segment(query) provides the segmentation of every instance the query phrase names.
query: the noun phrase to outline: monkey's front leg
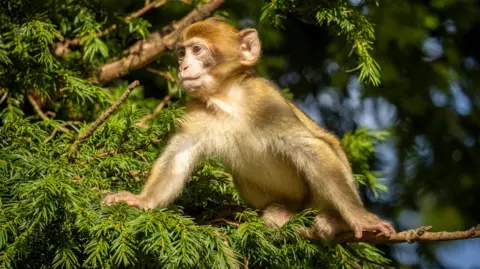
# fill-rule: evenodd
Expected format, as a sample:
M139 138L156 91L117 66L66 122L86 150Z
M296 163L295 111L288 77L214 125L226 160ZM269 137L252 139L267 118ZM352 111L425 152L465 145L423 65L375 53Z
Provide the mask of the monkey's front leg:
M162 154L160 158L156 160L153 166L149 177L146 182L140 195L133 194L127 191L123 191L106 196L102 203L107 205L115 203L124 202L128 205L146 209L161 207L165 207L172 203L174 199L178 197L182 191L185 184L186 180L193 169L197 161L200 154L200 148L199 141L194 142L185 135L176 135L171 140Z

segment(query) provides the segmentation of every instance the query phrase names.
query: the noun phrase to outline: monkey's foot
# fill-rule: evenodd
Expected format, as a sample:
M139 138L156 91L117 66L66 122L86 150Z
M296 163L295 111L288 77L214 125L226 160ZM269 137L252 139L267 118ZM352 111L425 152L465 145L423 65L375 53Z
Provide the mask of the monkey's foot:
M110 205L112 204L124 202L125 203L129 206L131 207L146 208L146 204L143 198L139 197L139 196L134 194L127 191L123 191L116 193L107 195L104 199L102 203L106 205Z
M334 238L336 234L346 231L350 230L349 225L345 222L337 211L332 209L329 209L316 216L314 222L314 226L315 234L320 238L330 241Z
M382 235L388 237L389 237L393 234L397 233L396 232L391 223L388 222L378 218L375 215L374 217L370 217L359 222L354 223L353 228L352 226L356 238L361 238L362 236L363 231L377 233L377 237Z

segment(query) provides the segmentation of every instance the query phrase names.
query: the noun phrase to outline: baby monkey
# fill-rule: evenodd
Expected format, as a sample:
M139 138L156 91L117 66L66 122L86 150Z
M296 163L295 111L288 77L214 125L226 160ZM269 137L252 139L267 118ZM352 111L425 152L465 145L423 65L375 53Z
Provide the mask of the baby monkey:
M284 98L273 83L255 75L254 67L261 57L261 44L256 29L246 29L239 31L219 18L210 18L203 21L192 24L182 32L176 49L179 65L179 76L182 86L190 97L184 119L180 122L177 132L169 141L164 151L156 161L141 193L137 195L124 191L106 196L104 203L109 204L121 202L141 208L155 208L168 206L180 195L188 177L199 160L209 157L220 158L231 171L235 185L243 199L250 205L261 210L266 225L270 227L281 227L296 213L307 208L317 209L321 213L315 217L313 227L298 232L306 238L331 240L338 232L353 231L357 238L361 238L363 231L375 232L379 235L389 236L396 232L391 224L366 210L362 202L347 158L337 138L321 128L290 101Z

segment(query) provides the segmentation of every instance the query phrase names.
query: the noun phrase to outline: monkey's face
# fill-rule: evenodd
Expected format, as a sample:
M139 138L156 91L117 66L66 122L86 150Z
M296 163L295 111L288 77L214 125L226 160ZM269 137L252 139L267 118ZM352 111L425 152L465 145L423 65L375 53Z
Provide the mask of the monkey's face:
M179 64L179 78L182 86L189 94L204 97L210 96L220 90L225 81L231 81L239 76L244 70L249 69L254 66L260 57L260 53L261 47L256 30L252 29L246 29L239 31L232 26L216 18L212 18L188 26L181 34L177 46L176 51Z
M182 87L188 91L194 91L203 88L207 88L211 87L212 78L209 74L210 69L214 66L215 62L212 52L208 47L205 41L199 38L192 38L186 42L178 45L177 52L177 56L179 64L179 76Z

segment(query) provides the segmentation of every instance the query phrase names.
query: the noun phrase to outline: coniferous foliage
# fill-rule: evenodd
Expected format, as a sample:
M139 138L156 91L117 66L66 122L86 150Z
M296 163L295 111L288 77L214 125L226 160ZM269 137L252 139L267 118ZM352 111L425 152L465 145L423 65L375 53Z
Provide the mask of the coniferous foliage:
M264 7L261 19L280 27L287 14L293 14L305 22L320 25L326 25L335 34L339 34L344 35L351 48L350 54L355 53L358 59L359 64L348 72L360 70L359 79L375 86L380 85L380 67L370 54L375 37L373 24L361 13L344 0L327 1L307 0L273 0ZM377 0L370 0L371 4L379 5Z
M175 204L166 209L143 211L122 205L103 207L100 202L107 192L121 190L140 191L151 165L175 128L175 121L182 117L184 96L176 88L174 69L168 60L162 66L166 70L169 91L177 101L165 107L149 121L147 128L137 125L159 102L152 98L144 98L143 87L138 87L114 114L72 151L71 147L77 137L85 132L92 122L118 98L127 86L125 81L118 80L103 88L91 80L93 70L113 57L122 57L125 49L135 41L148 37L150 22L141 18L122 19L127 14L113 14L99 1L26 1L6 0L0 8L0 268L235 268L239 266L254 268L382 268L390 262L374 247L364 243L335 245L301 239L294 229L310 224L314 211L304 211L279 230L265 228L257 213L242 202L222 164L216 160L209 160L199 165L191 177L184 193ZM364 129L345 135L343 143L360 183L366 185L376 192L385 189L369 166L376 142L383 140L384 133L371 134ZM54 53L59 44L69 43L68 51L61 55ZM185 9L176 3L165 7L180 14ZM326 18L325 22L338 21Z

